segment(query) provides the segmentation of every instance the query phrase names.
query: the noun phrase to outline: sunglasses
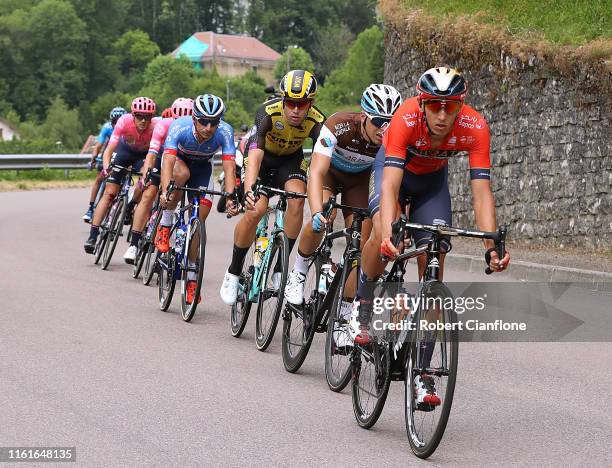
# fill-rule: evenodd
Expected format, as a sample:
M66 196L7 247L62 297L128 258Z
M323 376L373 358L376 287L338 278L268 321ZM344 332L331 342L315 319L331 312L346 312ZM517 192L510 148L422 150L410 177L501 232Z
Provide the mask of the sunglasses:
M376 128L380 128L385 127L390 123L390 119L389 118L381 117L374 117L368 116L371 122Z
M446 113L451 114L457 113L461 108L463 104L463 101L447 100L428 100L424 102L424 107L430 111L434 113L439 113L443 108Z
M284 101L283 99L283 104L287 107L291 109L296 108L300 110L304 109L310 105L311 104L311 100L293 100L285 99Z
M205 127L209 125L213 126L211 127L215 127L220 124L220 119L215 119L199 118L195 118L196 121L201 125Z
M143 114L135 113L133 115L135 119L140 120L150 121L152 119L153 115L149 114Z

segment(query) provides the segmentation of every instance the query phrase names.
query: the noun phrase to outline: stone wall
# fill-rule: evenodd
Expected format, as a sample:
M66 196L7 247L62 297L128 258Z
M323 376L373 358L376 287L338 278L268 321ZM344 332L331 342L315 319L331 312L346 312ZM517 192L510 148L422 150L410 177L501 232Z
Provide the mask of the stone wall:
M469 91L467 102L484 115L491 128L492 184L497 206L498 221L508 224L511 239L531 244L541 244L558 247L569 246L609 251L612 245L612 135L609 127L611 99L608 86L602 85L602 80L610 80L609 66L603 76L589 67L577 68L568 75L556 70L544 59L536 55L516 56L493 42L485 43L479 60L472 51L463 54L461 45L450 47L446 54L444 35L425 35L421 27L412 29L409 19L401 20L396 17L385 24L385 83L395 85L405 98L414 95L414 86L421 72L435 65L449 64L462 70L468 81ZM474 225L467 157L449 162L450 188L453 201L454 225L465 227Z

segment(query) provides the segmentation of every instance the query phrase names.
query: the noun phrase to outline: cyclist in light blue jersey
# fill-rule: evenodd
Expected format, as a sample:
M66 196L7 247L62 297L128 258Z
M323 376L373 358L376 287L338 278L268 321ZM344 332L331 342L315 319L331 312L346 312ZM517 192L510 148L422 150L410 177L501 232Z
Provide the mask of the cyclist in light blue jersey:
M102 155L111 136L115 125L119 118L127 112L123 107L116 107L111 110L109 117L111 119L103 125L98 136L94 147L92 151L92 156L89 165L91 170L95 166L98 172L95 180L91 188L89 206L87 211L82 218L86 223L90 223L93 216L94 205L99 188L103 178L101 172L103 168L102 161Z

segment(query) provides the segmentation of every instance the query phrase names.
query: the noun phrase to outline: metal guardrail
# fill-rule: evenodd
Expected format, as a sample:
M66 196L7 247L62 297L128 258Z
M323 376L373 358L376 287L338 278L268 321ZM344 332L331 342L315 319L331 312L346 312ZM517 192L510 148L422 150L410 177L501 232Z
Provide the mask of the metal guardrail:
M0 170L31 170L47 168L58 169L86 169L91 158L90 154L0 154ZM213 160L213 165L219 165L221 153L218 151ZM308 158L313 150L305 149L303 154Z

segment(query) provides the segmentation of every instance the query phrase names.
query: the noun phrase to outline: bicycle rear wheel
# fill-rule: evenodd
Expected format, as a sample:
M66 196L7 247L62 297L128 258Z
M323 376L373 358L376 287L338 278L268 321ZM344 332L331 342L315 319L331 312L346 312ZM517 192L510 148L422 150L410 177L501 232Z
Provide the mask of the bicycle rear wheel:
M273 338L284 302L284 289L287 277L289 250L288 241L285 233L281 231L274 236L265 274L262 278L262 285L259 297L256 320L256 346L261 351L265 351L270 344ZM274 270L278 261L280 265L280 275L276 275L277 279L276 284L274 284Z
M248 299L253 277L254 270L253 263L253 256L255 245L253 242L246 255L244 266L239 278L238 291L237 299L232 307L230 317L231 332L233 336L237 338L241 336L248 320L252 303Z
M119 238L122 234L123 225L123 221L126 215L126 202L124 197L118 196L117 205L109 226L108 236L104 250L102 262L102 270L107 270Z
M300 306L296 306L286 303L283 315L282 353L284 366L287 371L292 373L297 372L305 360L311 346L316 329L318 325L317 320L318 307L319 303L318 281L322 263L318 256L317 256L310 266L305 280L304 291L311 291L310 297Z
M155 249L154 240L160 220L161 220L162 210L158 208L154 215L155 217L153 221L149 220L145 234L143 237L143 247L139 250L142 263L141 269L144 266L143 281L143 285L149 285L152 279L156 269L156 264L157 256L155 253Z
M100 229L95 248L94 253L94 264L99 264L99 262L105 249L105 245L107 241L108 237L108 226L109 220L110 210L109 210L100 226Z
M367 430L377 422L385 403L390 385L390 355L389 344L385 342L374 342L366 348L358 346L353 347L352 365L353 372L352 387L352 400L355 417L359 425Z
M167 311L171 303L175 287L176 279L175 274L177 265L176 264L176 255L174 249L174 228L172 228L170 236L170 247L167 253L159 253L158 264L158 272L159 276L158 289L158 294L160 305L160 310Z
M185 248L185 253L183 261L184 265L181 271L181 278L182 282L181 293L181 307L182 317L184 321L189 322L193 317L197 308L199 298L202 284L202 280L205 257L206 231L205 227L200 219L196 218L191 221L188 230ZM194 299L191 304L187 304L187 285L189 278L189 272L195 273L196 288L194 295ZM195 264L193 267L189 267L188 253L192 248L192 243L197 243Z
M342 273L342 277L335 294L334 301L329 314L325 346L325 372L327 384L332 391L341 392L351 380L351 340L348 325L352 308L352 303L356 294L359 268L359 258L349 259L349 263Z
M456 380L458 361L458 330L433 332L423 331L418 327L412 333L409 355L406 362L405 385L405 418L407 435L413 453L420 458L427 458L436 450L444 433L450 413ZM454 297L443 283L436 281L423 283L419 296L423 299L414 319L417 324L422 320L444 323L456 323L455 310L436 307L437 305L449 303L443 299ZM441 405L433 406L416 403L416 394L414 380L419 375L428 375L433 380L436 391L441 400ZM441 301L427 301L426 298L440 298Z

